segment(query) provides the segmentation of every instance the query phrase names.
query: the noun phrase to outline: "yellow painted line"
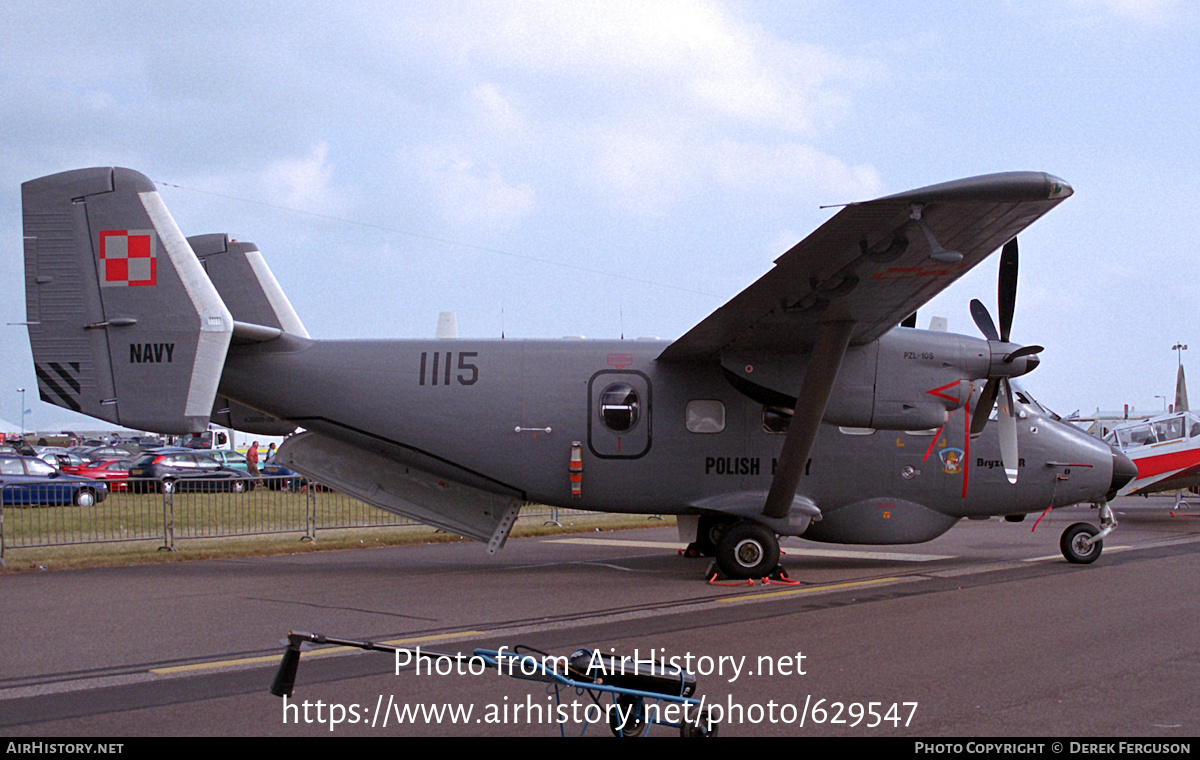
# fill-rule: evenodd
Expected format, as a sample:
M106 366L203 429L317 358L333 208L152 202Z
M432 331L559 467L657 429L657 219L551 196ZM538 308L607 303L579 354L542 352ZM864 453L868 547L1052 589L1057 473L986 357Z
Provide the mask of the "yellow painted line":
M261 664L280 661L280 655L270 655L171 667L150 669L149 672L158 675L165 675ZM458 633L399 639L372 643L390 646L400 646L424 643L432 641L447 641L484 635L484 631L468 631ZM363 651L355 647L341 646L333 646L326 648L305 652L306 658L357 651Z
M713 601L721 603L737 603L750 600L756 600L840 590L851 588L883 585L900 582L907 579L896 577L886 578L809 587L797 589L796 588L722 598ZM910 578L906 580L914 580Z

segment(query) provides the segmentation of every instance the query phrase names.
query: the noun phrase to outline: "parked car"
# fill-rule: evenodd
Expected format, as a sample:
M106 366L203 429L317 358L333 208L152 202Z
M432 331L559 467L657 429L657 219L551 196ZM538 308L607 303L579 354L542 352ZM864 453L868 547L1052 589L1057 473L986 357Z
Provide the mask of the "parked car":
M98 480L66 474L44 461L36 457L0 455L0 488L3 505L25 504L30 505L74 505L84 507L96 505L107 498L109 490L105 483Z
M281 465L269 462L259 466L263 485L270 490L284 490L295 492L308 483L306 479L298 473Z
M244 473L248 472L248 461L245 455L236 451L220 449L200 449L195 452L212 459L222 466L238 470Z
M79 453L61 449L49 449L39 453L38 458L64 472L71 474L78 474L79 469L91 463L89 459Z
M119 459L110 461L90 462L75 470L72 474L104 481L108 484L110 491L124 491L128 490L129 469L133 466L133 459Z
M96 461L109 460L121 458L130 458L133 454L127 447L111 444L103 446L87 448L79 452L81 456L91 461Z
M187 490L243 492L254 488L254 481L244 472L222 466L204 453L186 449L148 451L135 461L129 471L129 489L135 492L159 491L166 492Z

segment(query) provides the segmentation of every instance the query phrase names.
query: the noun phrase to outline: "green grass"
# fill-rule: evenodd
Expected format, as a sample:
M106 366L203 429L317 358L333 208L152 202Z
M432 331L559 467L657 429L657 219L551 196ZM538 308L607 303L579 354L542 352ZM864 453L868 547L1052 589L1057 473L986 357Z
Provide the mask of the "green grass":
M28 571L168 562L225 557L259 556L465 540L386 512L334 492L302 493L257 489L248 493L174 493L167 502L162 494L114 493L96 507L4 507L3 518L5 573ZM565 509L558 514L562 527L542 525L549 518L547 506L526 506L511 535L515 537L637 528L649 525L674 525L674 519L649 522L647 516L580 513ZM303 540L310 515L314 522L315 542ZM163 550L170 543L175 551Z

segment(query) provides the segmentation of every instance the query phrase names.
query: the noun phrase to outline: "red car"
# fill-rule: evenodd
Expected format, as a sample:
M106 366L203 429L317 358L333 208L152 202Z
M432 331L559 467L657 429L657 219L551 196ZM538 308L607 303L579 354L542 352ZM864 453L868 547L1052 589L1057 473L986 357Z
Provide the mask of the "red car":
M90 462L80 467L71 469L72 474L107 482L110 491L124 491L128 490L129 469L132 465L132 459L120 459L114 460Z

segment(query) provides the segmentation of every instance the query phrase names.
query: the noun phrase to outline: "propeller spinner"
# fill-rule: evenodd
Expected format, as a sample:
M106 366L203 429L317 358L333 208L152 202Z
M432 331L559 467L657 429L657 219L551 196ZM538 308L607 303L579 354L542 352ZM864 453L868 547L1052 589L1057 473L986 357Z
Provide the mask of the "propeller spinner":
M998 302L1000 325L999 332L986 308L977 298L971 301L970 310L975 323L988 341L991 357L987 380L971 419L970 434L977 435L984 429L994 404L1000 403L999 413L1001 456L1009 483L1016 483L1019 463L1014 398L1009 379L1032 371L1039 363L1038 353L1045 349L1039 345L1015 346L1009 339L1015 305L1018 265L1018 241L1014 238L1004 245L1001 256L998 283Z

